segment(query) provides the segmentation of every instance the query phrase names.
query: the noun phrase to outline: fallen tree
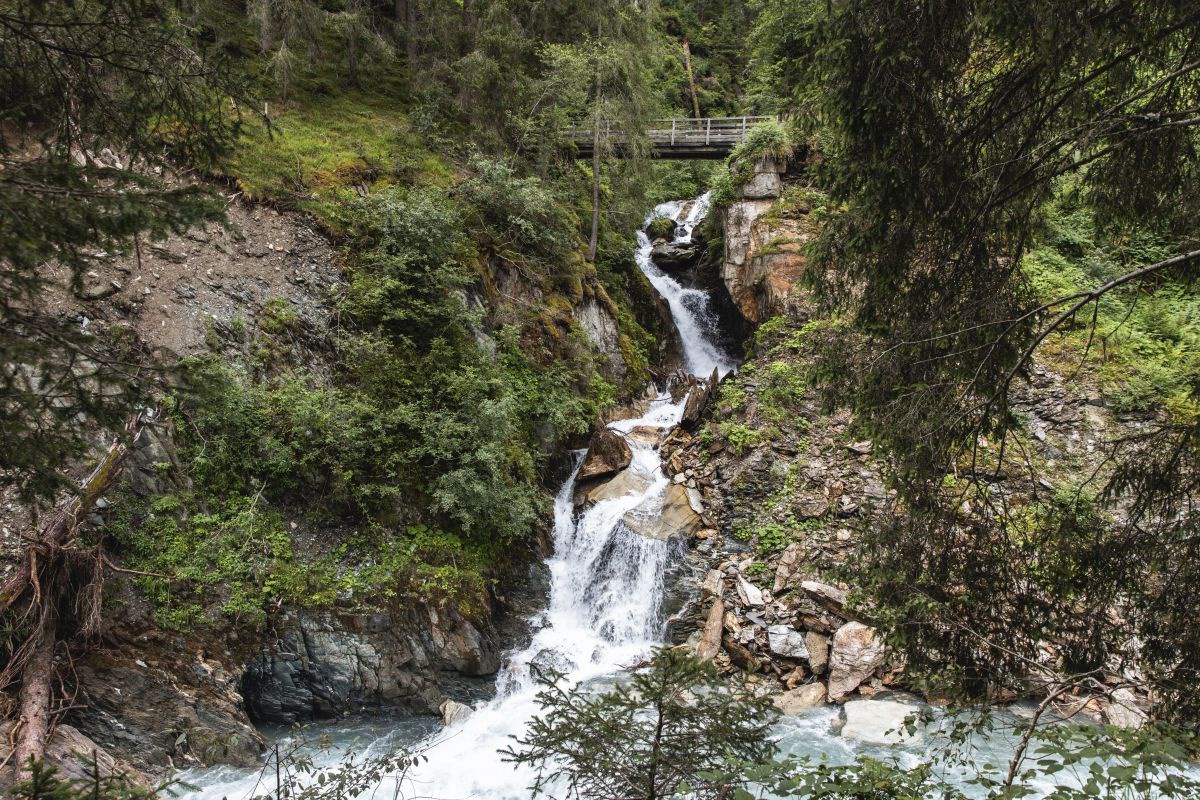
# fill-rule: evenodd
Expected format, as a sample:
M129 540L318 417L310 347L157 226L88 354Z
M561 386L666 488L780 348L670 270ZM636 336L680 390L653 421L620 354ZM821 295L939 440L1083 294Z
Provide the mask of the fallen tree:
M67 632L63 617L72 618L71 632L89 636L98 631L101 593L106 562L99 548L79 548L79 537L97 500L115 485L142 425L137 415L128 422L125 436L113 442L96 468L67 501L61 504L35 537L28 538L19 568L0 586L0 616L21 643L13 647L0 673L0 690L6 694L5 715L18 719L11 732L11 752L19 779L28 777L31 762L41 760L58 718L71 706L68 698L55 697L55 678L60 688L66 685L57 674L55 659L61 637ZM73 578L82 571L83 580Z

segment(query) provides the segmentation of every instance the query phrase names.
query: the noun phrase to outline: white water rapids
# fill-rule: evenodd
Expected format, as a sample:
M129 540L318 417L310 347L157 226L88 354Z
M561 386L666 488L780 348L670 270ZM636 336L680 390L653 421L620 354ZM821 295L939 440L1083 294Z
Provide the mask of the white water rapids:
M629 471L638 477L627 494L602 500L578 515L574 505L575 475L584 453L576 453L576 468L555 497L554 554L547 562L551 579L548 607L533 619L531 644L507 655L492 700L478 704L470 716L443 729L431 719L342 721L317 727L334 746L311 754L316 765L333 765L350 746L361 755L381 755L398 746L428 747L428 761L406 776L400 786L388 779L367 797L425 797L446 800L516 800L529 797L533 770L504 762L498 750L512 746L538 712L535 669L551 666L566 673L571 682L602 682L645 657L664 637L664 576L671 558L670 543L640 536L620 522L627 511L650 516L660 512L668 479L662 470L656 440L678 423L686 398L675 403L665 394L654 399L642 416L613 423L609 427L626 434L634 456ZM652 243L639 232L637 263L669 306L680 335L686 370L699 377L731 371L737 363L716 344L716 324L706 292L685 288L655 266L650 257ZM846 763L865 753L882 758L896 757L913 766L930 760L921 738L900 747L863 745L834 734L837 708L816 708L805 714L786 718L774 731L783 752ZM241 800L274 793L273 766L258 771L222 767L188 771L181 778L201 789L185 796L194 800ZM706 194L694 200L661 204L649 218L668 217L677 221L676 243L687 243L708 208ZM1003 763L1012 752L1013 737L997 734L976 744L995 763Z
M508 656L497 680L495 697L455 724L426 738L429 761L404 779L400 796L502 800L528 797L533 771L503 762L499 749L510 746L539 709L535 698L540 688L532 667L552 666L566 673L572 683L602 679L643 658L664 638L663 594L670 544L635 533L620 522L627 511L649 516L659 513L668 481L662 470L655 433L670 431L680 420L686 398L674 403L668 394L653 399L643 416L612 423L609 427L628 435L633 457L628 470L642 480L627 494L602 500L577 516L574 505L575 475L584 453L577 453L576 468L555 497L554 554L547 562L551 578L549 606L532 621L534 632L529 646ZM706 292L685 288L657 268L650 259L651 243L643 232L638 234L637 264L668 303L679 333L687 371L706 378L716 369L723 375L737 365L716 343L713 317ZM183 776L187 782L204 787L190 797L199 800L241 800L274 787L270 775L261 780L259 771L219 768L193 771ZM675 243L690 243L692 231L708 210L708 195L696 199L659 205L650 218L667 216L678 222ZM361 729L367 752L379 752L420 735L411 726L394 736L381 736L376 724ZM336 740L346 747L355 730L341 725L333 730ZM317 763L335 763L341 751L336 747L315 757ZM395 783L379 787L378 797L393 797Z

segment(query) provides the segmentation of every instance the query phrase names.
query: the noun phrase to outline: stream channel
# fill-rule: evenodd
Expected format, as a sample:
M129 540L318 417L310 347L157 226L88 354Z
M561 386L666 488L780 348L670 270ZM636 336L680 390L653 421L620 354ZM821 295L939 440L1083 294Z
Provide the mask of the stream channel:
M626 435L632 450L630 492L606 499L577 514L573 500L575 476L585 452L575 453L575 469L555 496L554 553L547 561L551 582L548 606L531 621L532 638L527 647L507 654L497 679L495 696L446 728L433 717L351 719L315 724L304 735L314 742L311 757L316 765L334 765L349 749L362 756L382 755L398 747L424 748L429 759L399 781L387 780L365 795L382 799L424 797L445 800L516 800L529 797L534 771L504 762L498 750L512 745L538 711L536 668L551 666L567 674L569 682L602 686L664 641L666 620L663 608L667 572L682 545L637 534L622 522L627 514L653 519L660 511L669 480L662 469L657 443L680 420L686 401L663 394L653 399L642 416L610 423L609 427ZM845 764L864 753L914 766L930 759L928 738L919 734L897 745L882 727L876 735L850 739L839 734L841 712L837 707L820 707L783 719L773 730L782 752ZM721 349L717 319L706 291L685 287L657 267L651 259L652 242L639 231L636 262L668 305L679 333L685 370L695 377L736 370L737 361ZM241 800L275 793L273 764L258 770L218 767L190 770L179 777L199 790L182 794L189 800ZM675 243L686 244L709 208L707 194L696 199L659 204L648 219L667 217L676 221ZM1016 739L1005 732L974 741L976 759L1007 764ZM265 731L286 750L295 732Z

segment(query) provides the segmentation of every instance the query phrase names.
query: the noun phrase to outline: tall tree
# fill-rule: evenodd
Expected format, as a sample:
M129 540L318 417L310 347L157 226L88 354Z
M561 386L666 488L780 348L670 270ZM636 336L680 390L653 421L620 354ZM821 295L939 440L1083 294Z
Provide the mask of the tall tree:
M120 434L116 427L137 391L124 364L110 362L78 323L62 320L48 311L43 297L58 273L66 286L79 292L89 266L135 245L138 236L159 236L222 217L222 205L201 187L173 186L153 175L170 170L172 156L203 164L227 143L237 127L230 115L237 86L192 43L170 6L141 2L47 2L0 2L0 282L0 486L15 485L26 500L47 500L61 488L66 464L89 449L81 417ZM0 590L0 612L15 623L0 661L0 690L18 689L19 725L14 731L17 768L24 769L42 753L52 723L55 650L77 599L90 606L72 587L74 535L90 504L110 481L127 447L118 441L82 490L32 539L22 564Z
M84 451L76 420L83 413L102 424L123 419L128 382L121 365L108 363L78 324L68 324L47 312L40 299L51 281L51 264L62 265L69 287L79 292L89 265L130 248L138 236L160 236L221 215L222 208L205 188L169 185L154 175L153 167L170 169L172 157L200 164L213 157L233 136L237 107L229 101L237 86L204 52L194 47L168 5L139 2L51 2L0 2L0 262L0 471L0 485L18 484L26 498L47 497L58 488L63 461Z
M591 178L592 208L588 258L594 261L598 247L602 209L602 173L604 165L622 157L636 166L650 151L643 131L655 107L655 94L650 84L654 68L662 55L661 42L654 33L655 6L611 0L596 5L590 17L594 28L578 43L554 45L545 49L546 85L569 115L590 131L592 138Z
M891 615L913 665L935 671L953 663L958 678L977 689L1011 681L1043 657L1044 642L1054 642L1065 670L1083 675L1138 661L1172 714L1200 716L1200 637L1193 616L1200 603L1200 540L1192 507L1200 474L1197 417L1187 413L1164 419L1151 435L1118 443L1108 481L1042 502L1037 520L1017 511L996 484L1014 440L1013 393L1038 349L1055 330L1092 319L1099 302L1131 287L1145 293L1166 281L1189 292L1200 261L1200 194L1200 4L1169 1L1098 0L913 3L908 0L851 0L841 3L770 0L763 19L782 32L758 63L769 64L774 94L807 118L826 155L817 177L843 212L834 217L813 253L821 298L847 312L853 326L830 341L863 425L896 454L904 504L895 524L872 535L865 551L875 600ZM1092 210L1103 233L1119 242L1136 231L1151 232L1174 251L1151 261L1130 261L1123 272L1071 297L1036 298L1020 267L1050 200L1065 191ZM956 466L974 479L949 503L942 495L945 472ZM1098 517L1088 491L1115 513L1115 522Z

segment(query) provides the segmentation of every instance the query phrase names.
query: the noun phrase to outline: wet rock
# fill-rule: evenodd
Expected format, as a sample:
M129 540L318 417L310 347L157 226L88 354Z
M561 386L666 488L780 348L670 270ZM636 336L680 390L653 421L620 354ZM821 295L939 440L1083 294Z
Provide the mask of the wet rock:
M1148 715L1141 708L1134 693L1129 688L1122 688L1114 691L1110 699L1101 701L1104 719L1108 724L1123 728L1138 729L1144 726L1148 719Z
M669 240L674 238L678 225L676 221L668 217L659 217L654 219L647 225L646 230L647 237L653 242L659 240Z
M715 598L707 616L696 657L702 661L710 661L720 652L721 648L723 625L725 614L724 602L719 598Z
M792 715L797 714L807 709L824 704L826 697L826 686L819 682L813 682L779 694L773 697L772 701L776 708L784 715Z
M622 519L623 524L638 534L654 539L666 540L675 537L690 537L704 527L702 520L691 508L686 489L678 484L671 484L665 490L660 511L657 499L652 498L646 503L626 513Z
M589 442L587 454L577 476L577 481L587 481L612 475L626 468L632 460L632 452L628 443L621 434L606 427L596 431Z
M440 674L479 677L494 674L501 664L495 646L474 625L451 610L417 609L411 618L397 619L388 614L360 615L304 614L276 642L247 664L242 687L248 711L256 721L287 724L307 719L334 716L363 706L392 707L423 713L436 713L444 694L438 684Z
M663 432L661 428L649 425L642 425L633 427L627 434L628 439L634 441L650 446L657 445L661 437Z
M222 663L196 655L165 664L153 658L150 663L119 651L90 653L74 667L79 689L89 699L88 708L70 719L80 733L104 750L126 760L132 767L146 774L159 774L174 764L225 764L242 767L257 766L264 742L247 717L238 688L238 675L230 673ZM163 649L163 643L150 641L151 646Z
M839 628L833 637L828 690L830 702L840 702L853 692L883 664L885 656L884 645L873 629L857 622L849 622Z
M470 706L450 699L447 699L440 704L439 709L443 722L444 726L448 727L466 719L472 714L474 709Z
M719 371L715 368L708 380L692 389L688 396L680 422L680 426L689 431L695 430L699 425L713 401L719 384Z
M775 655L786 658L795 659L807 659L809 656L804 635L790 626L784 625L773 625L768 628L768 645L771 652Z
M922 737L919 732L911 734L905 730L906 719L920 710L915 705L888 700L873 700L850 700L843 705L845 721L841 729L841 735L845 738L876 745L893 745L919 742Z
M702 251L699 245L693 242L668 242L654 246L651 251L651 258L658 267L667 272L685 269L694 266L699 259Z
M805 642L808 653L809 666L813 673L819 675L825 671L829 662L829 639L824 635L809 631L805 636Z
M530 669L538 676L548 676L553 672L568 672L576 666L572 661L562 654L550 648L543 648L529 662Z
M641 494L650 486L650 480L634 471L626 469L607 481L603 481L583 487L576 492L575 502L576 506L587 506L607 500L634 494Z
M59 724L54 727L53 733L45 747L45 760L58 769L58 776L71 780L88 781L93 769L98 769L101 776L122 775L133 786L144 789L151 789L150 784L143 775L130 764L117 758L79 730L68 724ZM8 763L11 753L10 746L12 722L0 723L0 761Z

